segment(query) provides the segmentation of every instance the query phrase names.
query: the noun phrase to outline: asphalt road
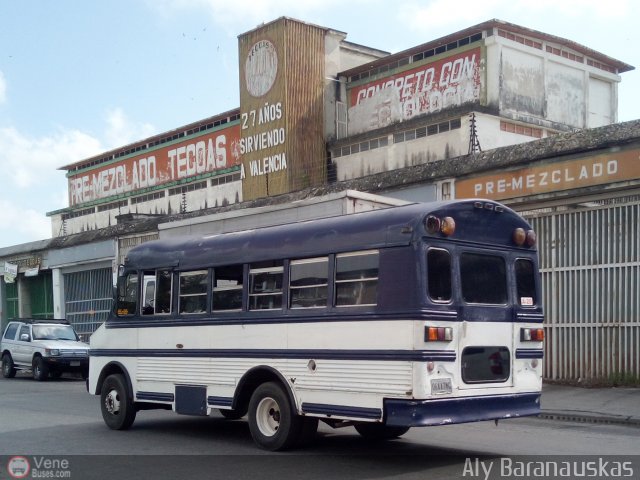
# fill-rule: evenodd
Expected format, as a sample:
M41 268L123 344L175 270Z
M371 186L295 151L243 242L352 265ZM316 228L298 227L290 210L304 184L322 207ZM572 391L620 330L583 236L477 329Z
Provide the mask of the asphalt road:
M130 431L111 431L103 424L97 396L88 395L81 379L65 378L39 383L22 374L13 379L0 379L0 478L8 478L6 464L14 456L24 456L34 465L48 459L66 460L71 464L66 475L60 468L52 473L59 478L322 478L422 478L485 478L481 466L491 464L495 467L489 478L497 471L504 456L526 456L531 459L563 460L570 455L593 455L597 458L612 455L640 455L639 429L631 427L601 424L583 424L531 418L502 421L497 426L492 422L413 429L400 439L382 443L366 442L351 428L334 430L322 424L316 441L306 449L283 453L272 453L261 450L252 442L246 420L231 421L223 419L217 412L210 417L185 417L166 411L140 411ZM634 457L634 478L640 478L640 457Z

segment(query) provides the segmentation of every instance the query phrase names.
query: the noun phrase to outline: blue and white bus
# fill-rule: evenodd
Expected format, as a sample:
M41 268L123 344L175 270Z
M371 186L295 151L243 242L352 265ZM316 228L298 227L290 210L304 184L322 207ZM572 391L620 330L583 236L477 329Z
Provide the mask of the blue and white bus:
M162 408L189 415L209 415L215 408L229 420L247 416L253 441L267 450L282 450L306 442L315 434L319 420L335 427L352 425L362 436L381 439L398 437L411 428L535 415L539 412L544 331L535 233L524 219L507 207L491 201L475 200L414 204L355 214L217 235L153 241L134 248L120 268L114 310L108 319L91 337L89 391L100 396L103 419L111 429L129 429L139 410Z

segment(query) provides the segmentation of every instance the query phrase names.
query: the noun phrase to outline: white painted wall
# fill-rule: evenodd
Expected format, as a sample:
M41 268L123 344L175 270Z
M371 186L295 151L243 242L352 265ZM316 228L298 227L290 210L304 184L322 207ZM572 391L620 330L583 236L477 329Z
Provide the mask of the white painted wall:
M541 126L563 126L568 129L595 127L610 124L616 122L617 102L617 86L621 76L587 65L585 56L556 44L542 42L542 50L494 35L485 40L487 73L486 84L486 105L498 109L500 116ZM584 57L583 63L545 51L548 45Z
M117 223L116 216L129 213L152 214L177 214L181 211L182 194L168 196L168 188L163 198L131 205L130 200L128 205L120 208L97 213L97 207L93 207L96 213L89 215L67 219L63 231L62 212L51 216L52 232L52 237L75 234L90 230L104 228ZM242 202L242 185L240 180L185 193L187 212Z
M470 130L470 117L464 116L461 122L461 128L438 134L393 144L393 135L388 136L389 142L388 146L344 156L336 157L332 160L337 170L337 179L341 181L430 162L468 154ZM531 136L501 131L501 118L492 115L476 112L476 127L481 149L486 150L537 140L538 138ZM542 129L543 138L548 136L548 130Z

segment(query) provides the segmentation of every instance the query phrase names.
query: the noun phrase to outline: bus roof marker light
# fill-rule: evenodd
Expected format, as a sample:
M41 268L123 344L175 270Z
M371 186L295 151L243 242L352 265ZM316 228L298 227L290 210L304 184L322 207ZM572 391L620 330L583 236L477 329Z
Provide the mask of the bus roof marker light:
M433 234L439 232L441 227L441 223L440 219L432 215L430 215L426 217L425 222L425 226L428 233Z
M526 237L525 242L528 247L532 247L536 244L537 238L537 237L536 233L532 230L528 230L526 233Z
M442 219L440 230L446 236L452 236L455 231L455 222L453 218L451 217L444 217L446 218Z
M517 246L521 246L524 245L526 238L526 234L523 228L516 228L513 233L512 237L514 242Z

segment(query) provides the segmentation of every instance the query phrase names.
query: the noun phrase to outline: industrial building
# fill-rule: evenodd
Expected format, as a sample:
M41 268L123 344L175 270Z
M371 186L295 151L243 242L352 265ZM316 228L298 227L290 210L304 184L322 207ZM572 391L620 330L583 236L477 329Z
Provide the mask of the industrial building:
M2 324L13 318L34 316L68 318L86 337L103 322L110 308L114 273L130 248L148 240L179 234L216 233L390 206L407 202L480 197L499 200L525 215L538 232L547 322L545 376L556 379L601 378L622 372L640 375L640 333L638 289L640 285L640 121L617 124L618 84L632 66L572 41L498 20L491 20L394 54L346 41L346 33L282 17L239 36L240 107L87 159L72 159L64 166L69 182L69 208L51 212L52 239L0 249Z

